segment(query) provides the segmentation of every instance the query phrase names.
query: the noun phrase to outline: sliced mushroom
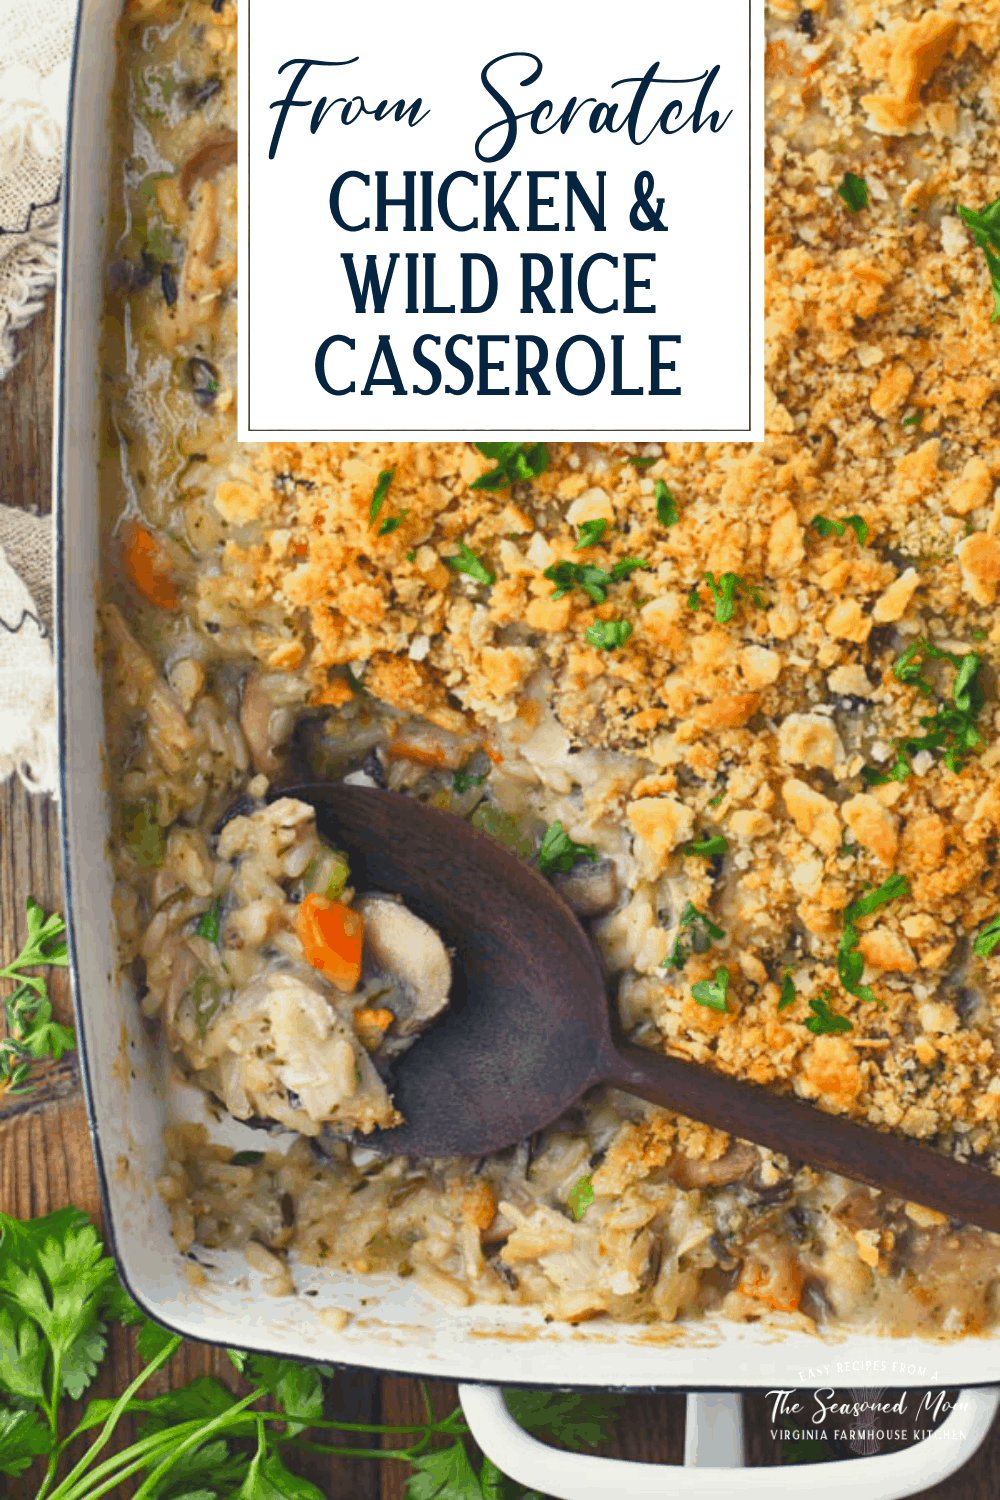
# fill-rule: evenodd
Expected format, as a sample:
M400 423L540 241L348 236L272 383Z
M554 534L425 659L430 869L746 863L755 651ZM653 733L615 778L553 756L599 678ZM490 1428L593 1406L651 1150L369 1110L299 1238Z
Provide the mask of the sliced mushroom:
M668 1174L676 1185L686 1190L727 1185L746 1177L759 1165L759 1154L755 1148L744 1143L734 1142L722 1157L711 1161L701 1158L691 1158L682 1154L676 1154L667 1166Z
M619 898L619 890L617 868L611 859L602 859L595 862L579 860L568 873L556 873L552 878L556 891L578 916L590 918L607 913L616 906Z
M380 1005L393 1012L394 1019L377 1051L381 1059L400 1055L409 1048L422 1030L448 1005L451 978L451 965L447 950L437 932L398 900L387 895L369 894L353 902L365 921L365 954L362 973L363 1003Z
M207 133L188 157L181 172L179 185L182 198L186 200L195 182L212 178L226 167L237 162L237 134L229 128L222 128Z
M250 674L244 684L239 719L248 746L255 770L272 778L282 767L283 762L279 752L291 731L295 715L290 707L275 704L258 674Z

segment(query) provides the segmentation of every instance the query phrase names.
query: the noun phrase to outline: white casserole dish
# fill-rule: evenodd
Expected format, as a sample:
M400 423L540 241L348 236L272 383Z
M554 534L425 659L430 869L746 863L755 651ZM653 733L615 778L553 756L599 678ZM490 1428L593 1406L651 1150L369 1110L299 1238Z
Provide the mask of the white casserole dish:
M115 74L114 30L121 0L83 0L78 26L64 201L65 235L59 318L59 389L56 425L57 644L62 762L64 880L81 1063L108 1232L123 1280L149 1314L190 1337L284 1355L461 1380L585 1387L718 1389L845 1385L856 1379L889 1386L976 1385L1000 1380L1000 1335L948 1345L857 1336L835 1344L766 1326L705 1323L650 1329L597 1320L574 1327L546 1323L530 1308L454 1308L432 1300L408 1281L301 1268L296 1277L300 1298L262 1297L240 1256L213 1252L203 1285L191 1285L189 1264L173 1248L167 1211L153 1186L161 1165L167 1098L156 1048L146 1033L127 981L117 975L110 872L105 853L109 831L99 679L95 665L95 601L99 575L99 473L103 427L99 362L110 164L109 124ZM935 1441L919 1465L921 1485L957 1466L971 1449ZM501 1428L489 1437L490 1404L481 1400L476 1410L485 1445L503 1462ZM997 1399L972 1396L978 1417L966 1426L980 1440ZM316 1314L331 1306L353 1314L339 1333ZM556 1489L546 1475L550 1493L595 1494L603 1487ZM855 1490L864 1465L852 1463L846 1484ZM245 1128L231 1122L233 1144L247 1144ZM856 1493L911 1494L912 1489L861 1489ZM870 1361L838 1374L837 1361Z

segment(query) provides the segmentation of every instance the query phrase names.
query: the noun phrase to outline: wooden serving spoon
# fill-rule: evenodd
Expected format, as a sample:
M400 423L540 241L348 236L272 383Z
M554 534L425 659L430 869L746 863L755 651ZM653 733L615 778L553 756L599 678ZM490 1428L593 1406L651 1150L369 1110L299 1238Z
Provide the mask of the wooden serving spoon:
M967 1165L908 1139L832 1115L805 1102L630 1043L611 1025L604 979L585 929L543 876L463 820L399 794L333 783L313 783L275 789L273 794L298 798L314 806L321 835L349 855L353 883L363 889L393 892L436 929L454 954L451 1007L397 1063L392 1094L407 1123L358 1139L379 1152L419 1157L480 1156L503 1149L550 1124L595 1084L611 1085L791 1157L942 1211L950 1216L1000 1233L1000 1180L987 1169Z

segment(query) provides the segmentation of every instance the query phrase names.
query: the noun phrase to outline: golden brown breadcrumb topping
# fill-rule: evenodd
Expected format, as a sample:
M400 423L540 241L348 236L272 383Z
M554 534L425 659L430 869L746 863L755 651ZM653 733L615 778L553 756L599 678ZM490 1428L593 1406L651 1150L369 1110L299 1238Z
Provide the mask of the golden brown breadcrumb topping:
M655 925L626 1019L667 1049L970 1154L1000 1143L993 994L1000 958L970 958L970 938L1000 906L995 860L1000 814L997 585L1000 581L1000 363L987 266L956 206L981 210L1000 193L995 121L1000 105L1000 7L995 0L948 0L934 7L771 0L768 48L766 442L741 444L549 445L548 467L538 479L494 494L470 487L491 465L470 443L273 444L243 459L214 490L214 522L226 537L218 573L198 580L198 618L213 629L251 620L249 648L271 670L304 673L313 705L346 703L359 685L379 700L496 747L498 730L529 732L539 711L525 684L543 674L552 711L574 747L626 752L617 784L583 796L592 825L631 829L648 883L678 866L685 841L716 832L729 840L727 875L687 862L692 902L737 939L668 969L668 929ZM916 733L929 698L892 671L904 648L916 640L983 657L982 746L952 770L937 751L916 755L907 778L870 786L861 771L892 766L895 739ZM214 233L215 191L205 184L169 210L196 254L186 275L211 288L230 277L229 251ZM876 1004L841 986L836 961L847 905L894 874L907 877L909 891L858 922L859 946ZM561 596L546 571L565 561L609 570L627 558L645 565L610 585L601 603L576 586ZM853 1031L816 1036L803 1024L826 991ZM721 960L729 972L727 1012L694 1000L691 984L712 978ZM589 626L625 620L633 630L613 651L588 643ZM721 1155L726 1137L684 1125L689 1154ZM847 171L865 180L868 206L853 212L837 190ZM714 593L725 573L739 575L731 619L719 619ZM403 517L385 536L369 514L382 472L393 472L379 519ZM496 580L486 585L451 563L465 545ZM177 340L184 303L159 317L167 344ZM862 520L866 531L816 529L815 517ZM583 522L608 522L598 544L579 551ZM666 525L656 503L665 484L678 518ZM792 971L795 1000L779 1010L784 971ZM947 697L949 669L934 682Z

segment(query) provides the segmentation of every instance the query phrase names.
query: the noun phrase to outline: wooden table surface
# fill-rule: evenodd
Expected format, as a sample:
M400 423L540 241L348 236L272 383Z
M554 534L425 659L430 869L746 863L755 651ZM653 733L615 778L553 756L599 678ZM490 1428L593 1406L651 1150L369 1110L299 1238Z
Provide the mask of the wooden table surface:
M70 1054L57 1063L40 1064L38 1089L27 1097L0 1099L0 1211L20 1217L42 1214L71 1202L99 1219L98 1191L75 1057ZM44 312L19 337L22 360L0 388L0 502L47 512L50 508L51 474L53 309L51 296ZM57 806L49 798L28 795L18 780L0 785L0 962L8 962L20 948L25 935L24 903L30 893L48 910L62 910ZM683 1399L676 1396L628 1397L608 1453L639 1460L679 1463L683 1453ZM421 1397L415 1380L345 1370L332 1383L328 1414L358 1421L397 1423L422 1418ZM403 1500L404 1465L318 1458L298 1464L331 1500ZM922 1492L928 1500L994 1500L1000 1492L1000 1423L996 1425L972 1462L946 1482ZM204 1373L218 1373L231 1382L234 1374L224 1353L189 1342L159 1379L160 1389ZM140 1367L131 1339L118 1330L101 1377L89 1396L118 1393ZM762 1396L748 1398L748 1462L768 1464L779 1460ZM57 1020L72 1021L66 971L55 971L49 982ZM442 1415L456 1403L455 1389L444 1382L431 1382L435 1409ZM7 1482L10 1500L31 1500L36 1481Z

